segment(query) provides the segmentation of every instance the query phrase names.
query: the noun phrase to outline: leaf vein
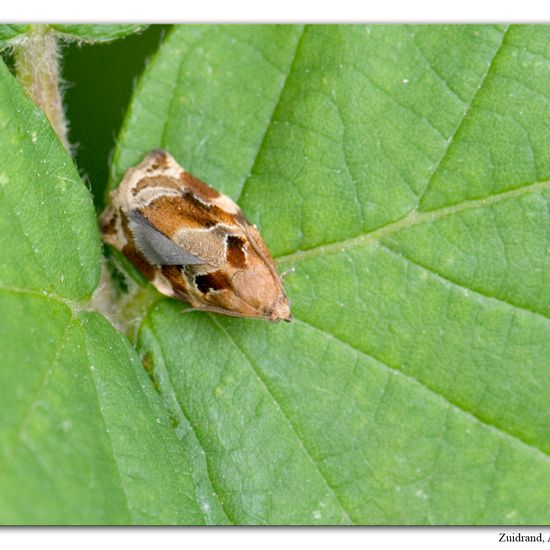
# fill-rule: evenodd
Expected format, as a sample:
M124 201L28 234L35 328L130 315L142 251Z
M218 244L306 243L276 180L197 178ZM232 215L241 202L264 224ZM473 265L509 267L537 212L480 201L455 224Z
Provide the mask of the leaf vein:
M206 448L201 440L200 432L195 425L193 425L187 412L182 405L178 397L167 369L165 369L165 379L174 398L170 400L174 405L178 407L180 413L187 421L192 428L198 444L205 459L205 472L214 493L227 519L233 524L238 523L231 515L225 507L224 502L220 495L224 493L215 484L208 464ZM163 364L167 364L164 357L164 352L161 341L158 337L154 329L152 322L149 326L150 332L156 341L162 357ZM210 523L200 503L199 507L207 525ZM199 489L193 477L193 482L198 493Z
M258 381L286 421L289 428L303 450L307 458L317 471L327 488L333 495L336 501L347 519L353 523L353 521L348 511L341 501L335 489L329 481L319 464L314 458L302 439L299 435L287 412L281 404L275 397L265 379L260 373L260 370L255 363L241 347L237 343L227 330L211 315L208 316L220 332L225 335L228 340L247 362L255 375Z
M36 406L42 393L47 385L53 371L58 365L59 358L65 347L68 333L72 323L71 317L65 327L52 361L50 365L46 368L40 384L34 395L32 400L29 404L17 431L14 437L14 442L11 450L6 453L5 463L6 471L10 469L12 462L19 447L22 442L22 437L25 430L29 423Z
M480 290L478 289L469 287L462 283L460 283L445 276L433 269L422 264L399 251L395 250L387 243L383 244L379 242L378 246L383 249L392 254L403 259L410 264L420 268L436 277L445 283L475 294L487 300L493 300L501 304L529 314L541 319L545 322L550 321L550 317L524 306L521 306L505 300L499 297Z
M498 479L497 476L499 468L498 469L498 464L502 451L502 442L499 441L496 449L494 453L491 478L487 485L487 489L485 493L483 506L480 506L480 510L473 522L473 524L483 524L483 517L488 507L487 505L492 501L494 493L495 493Z
M305 250L298 249L292 253L277 257L277 262L281 264L291 263L303 260L347 251L347 250L375 243L385 237L414 226L432 222L472 209L481 209L506 200L515 198L530 193L534 193L550 189L550 180L536 182L481 198L467 201L435 210L422 212L413 211L398 220L375 229L369 232L360 234L350 238L319 245Z
M107 422L101 405L101 401L95 378L95 375L92 363L89 346L88 339L82 324L79 325L84 343L84 348L88 361L87 361L90 372L90 376L92 380L92 385L95 391L98 406L99 416L101 419L104 427L104 431L111 450L110 457L111 457L117 473L121 491L124 497L127 511L130 518L134 518L131 511L127 491L123 479L121 468L118 462L109 430L107 427Z
M255 157L252 161L248 176L242 184L240 192L238 196L237 204L243 196L246 185L250 180L250 175L254 170L258 161L261 152L264 146L265 141L273 122L273 117L280 103L283 94L288 82L288 79L293 70L305 32L305 26L303 26L300 34L296 42L296 45L292 56L290 60L288 71L281 86L277 97L275 101L262 136L259 142Z
M0 292L10 293L15 294L23 294L44 299L53 301L66 306L72 309L73 311L77 312L81 308L77 303L62 297L54 293L43 291L41 292L37 290L23 288L10 286L0 285Z
M169 123L174 121L173 112L176 107L179 96L175 93L181 80L183 68L185 63L197 47L198 45L198 41L191 44L185 44L189 48L185 55L180 56L178 67L172 84L171 96L167 108L167 112L163 122L162 130L160 136L160 144L162 147L166 147L169 127ZM176 30L175 28L169 35L174 34ZM145 79L141 79L141 82L145 82Z
M469 115L477 97L484 86L498 56L501 51L510 26L508 26L504 31L502 35L501 41L494 53L491 60L488 65L486 70L481 79L478 87L472 97L469 103L465 105L465 108L462 116L455 127L447 141L447 144L439 160L434 167L424 189L418 198L415 210L420 208L421 201L427 193L434 179L435 175L442 164L447 157L449 151L455 140L455 138L460 131Z
M404 373L399 367L390 365L384 362L376 357L349 343L334 334L323 329L315 325L310 322L293 315L293 320L300 323L326 337L328 337L358 354L369 359L383 369L402 376L408 381L419 385L431 394L440 398L448 405L452 407L460 413L477 422L481 425L493 430L498 434L542 456L550 465L550 455L538 446L528 442L517 435L513 434L494 424L481 418L474 413L464 409L452 401L447 397L420 380L411 375Z

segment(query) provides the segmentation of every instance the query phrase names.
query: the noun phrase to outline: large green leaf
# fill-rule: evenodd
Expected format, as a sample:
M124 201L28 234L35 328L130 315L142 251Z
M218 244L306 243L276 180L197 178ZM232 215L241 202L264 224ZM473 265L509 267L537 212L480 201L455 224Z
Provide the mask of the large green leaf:
M550 462L550 319L550 216L548 212L550 157L546 149L550 91L550 27L428 26L179 26L169 34L136 88L114 156L110 188L152 148L165 147L196 175L237 199L250 219L257 223L282 269L295 268L286 280L296 322L278 325L199 313L182 314L183 305L164 299L151 306L136 343L139 354L96 313L88 312L99 274L100 251L90 196L48 125L4 67L0 67L0 142L5 156L0 171L0 393L4 412L0 426L0 521L4 523L203 523L516 524L549 522Z
M40 110L34 106L4 65L0 61L0 147L4 153L0 173L0 400L3 406L0 427L0 522L5 523L174 523L207 521L209 517L204 511L209 499L195 492L190 463L169 418L133 350L100 315L86 312L91 294L98 281L100 253L99 242L91 198L72 163Z
M173 152L185 167L235 198L261 230L282 267L296 269L286 280L297 322L282 326L197 314L181 316L179 304L164 301L152 310L141 331L140 348L154 365L161 395L169 395L173 410L191 424L204 450L211 478L228 518L236 523L544 523L550 520L547 502L550 485L550 411L549 230L548 206L550 161L546 146L550 121L548 102L550 29L546 27L409 26L217 27L175 28L142 79L129 111L113 164L113 184L150 149L161 146Z

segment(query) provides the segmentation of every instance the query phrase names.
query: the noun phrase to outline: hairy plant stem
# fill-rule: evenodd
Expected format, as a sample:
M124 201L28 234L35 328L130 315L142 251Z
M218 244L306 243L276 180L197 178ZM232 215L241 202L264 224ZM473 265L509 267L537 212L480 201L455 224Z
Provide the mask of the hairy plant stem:
M71 150L67 135L68 129L62 103L62 95L60 87L60 78L58 45L54 34L47 25L32 25L28 36L14 47L14 52L16 71L19 80L29 92L34 102L44 111L57 135L67 150Z

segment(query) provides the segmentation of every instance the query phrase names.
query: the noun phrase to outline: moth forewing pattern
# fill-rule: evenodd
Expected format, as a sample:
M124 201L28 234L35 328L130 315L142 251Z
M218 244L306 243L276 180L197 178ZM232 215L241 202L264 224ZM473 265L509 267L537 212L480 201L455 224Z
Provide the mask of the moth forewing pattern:
M185 301L194 308L234 316L291 321L290 305L272 258L258 230L249 223L235 202L198 179L182 168L168 152L155 149L139 165L127 171L119 187L110 194L110 203L101 216L100 223L103 240L123 253L152 283L163 294Z

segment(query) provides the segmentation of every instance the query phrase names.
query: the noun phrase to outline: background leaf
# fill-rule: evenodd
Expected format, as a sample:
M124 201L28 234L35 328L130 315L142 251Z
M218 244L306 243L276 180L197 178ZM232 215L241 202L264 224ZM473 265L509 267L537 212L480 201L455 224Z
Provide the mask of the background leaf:
M28 31L29 25L21 24L0 24L0 49L2 49L9 45L14 39L21 38Z
M102 43L79 43L75 41L66 42L63 47L62 77L67 84L64 96L67 117L71 122L69 133L70 142L76 144L74 156L80 172L90 189L98 212L103 211L105 190L109 174L112 153L133 88L148 59L157 49L169 27L168 25L152 25L142 32L129 35L122 40Z
M93 24L52 24L48 26L58 32L63 38L71 40L77 40L81 42L96 43L102 43L109 42L137 33L144 31L149 25L129 24L117 24L113 25ZM23 24L0 24L0 49L6 47L23 38L30 32L35 25Z
M60 33L66 38L74 39L87 42L107 42L128 36L132 34L144 31L149 25L137 24L116 24L112 25L104 24L53 24L49 26Z
M0 66L0 141L5 157L0 176L0 336L1 347L0 390L4 413L0 428L0 517L2 523L477 524L545 524L550 520L546 498L550 489L549 331L549 241L547 132L550 28L542 26L176 26L166 38L135 89L113 159L110 188L152 148L166 147L193 173L233 197L260 228L281 269L296 269L286 280L296 322L279 325L198 313L182 315L182 304L162 299L150 308L136 342L139 354L97 314L88 312L99 275L100 250L92 203L74 168L40 112L31 105L5 67Z
M86 312L91 294L98 282L100 253L99 240L91 198L70 159L41 112L29 99L4 65L0 61L0 145L4 154L0 175L0 333L2 360L0 371L0 397L3 412L0 427L0 516L2 523L76 524L149 523L202 523L211 517L218 522L224 521L208 503L209 495L196 494L188 461L170 421L136 355L125 340L99 315Z
M259 227L282 267L297 270L286 279L297 322L283 326L199 314L179 315L180 305L166 301L154 307L141 331L140 347L152 359L161 394L170 395L173 409L190 423L205 452L210 477L229 520L239 523L546 523L550 519L545 504L550 487L549 336L548 173L550 165L546 151L550 32L547 27L407 26L217 27L176 27L147 70L133 98L114 159L112 185L150 149L161 146L171 151L191 172L231 195Z

